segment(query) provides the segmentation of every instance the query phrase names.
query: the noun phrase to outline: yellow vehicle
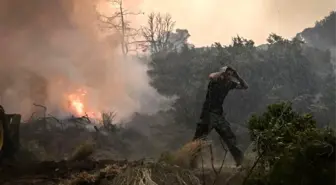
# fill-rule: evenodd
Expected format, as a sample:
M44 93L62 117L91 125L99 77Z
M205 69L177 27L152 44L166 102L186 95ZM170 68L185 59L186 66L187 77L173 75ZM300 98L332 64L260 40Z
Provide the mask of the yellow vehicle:
M5 111L1 105L0 106L0 163L4 158L10 159L14 157L15 153L19 149L20 145L19 138L19 130L21 119L21 115L19 114L6 114Z

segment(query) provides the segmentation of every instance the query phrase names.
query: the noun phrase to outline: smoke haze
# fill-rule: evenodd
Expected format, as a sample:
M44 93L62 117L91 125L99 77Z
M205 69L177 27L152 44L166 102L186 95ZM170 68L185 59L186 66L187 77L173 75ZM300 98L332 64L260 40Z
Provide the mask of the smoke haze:
M0 0L0 93L1 97L0 102L8 112L17 112L27 115L34 111L31 104L35 103L47 106L49 111L62 116L68 106L67 95L75 93L81 93L82 88L86 90L85 103L86 108L95 111L106 111L115 110L120 118L127 118L134 112L153 113L166 105L168 100L160 95L149 84L150 80L146 73L148 67L132 59L123 59L119 52L118 38L114 35L108 40L100 34L97 24L96 5L102 5L100 8L106 11L113 11L103 0ZM191 43L198 45L207 45L217 41L224 43L230 43L232 37L238 34L251 39L262 44L270 33L274 32L286 37L290 37L307 27L312 26L315 21L322 18L335 8L335 0L309 1L248 0L244 1L212 0L172 0L168 1L160 0L125 0L124 4L127 9L149 13L153 11L171 13L179 28L187 28L191 35ZM136 26L146 23L146 16L133 16L128 18Z
M178 28L183 28L188 29L191 36L190 41L197 46L208 45L218 41L224 44L230 44L232 38L238 34L246 38L254 40L258 44L266 43L266 38L273 32L286 38L290 38L294 36L305 28L314 26L315 21L319 20L328 15L329 12L336 9L336 4L335 0L168 0L138 0L134 1L128 0L125 2L133 2L128 6L135 11L140 10L149 13L153 11L164 12L170 13L175 21ZM146 23L145 19L140 21L138 16L136 23Z
M33 103L44 105L48 108L48 111L59 116L63 116L69 106L67 99L70 94L81 94L83 90L87 92L83 99L86 111L116 111L118 118L122 119L129 117L133 112L148 113L153 113L167 105L168 100L158 94L156 90L149 85L150 80L147 75L147 67L133 59L125 59L121 57L118 43L107 40L99 32L97 22L96 5L99 1L87 0L0 0L0 83L1 103L5 108L7 112L16 112L27 116L34 112ZM112 35L111 39L116 39Z

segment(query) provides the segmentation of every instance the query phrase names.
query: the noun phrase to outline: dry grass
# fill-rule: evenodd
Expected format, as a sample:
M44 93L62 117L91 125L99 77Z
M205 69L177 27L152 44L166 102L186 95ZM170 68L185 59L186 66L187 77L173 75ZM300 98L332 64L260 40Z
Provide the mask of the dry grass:
M198 140L200 141L195 141L188 143L178 150L174 152L167 152L162 154L159 161L172 165L175 165L187 169L194 169L193 172L200 180L206 184L213 185L214 180L216 182L215 185L238 185L242 184L248 170L249 170L255 159L255 154L251 152L245 153L245 159L243 163L241 168L237 168L234 166L228 165L224 165L219 174L216 174L213 169L210 168L209 163L205 169L197 168L194 167L198 167L199 159L201 150L208 148L211 143ZM203 160L208 160L209 154L202 154ZM205 152L209 150L204 150Z
M166 152L162 154L160 158L158 163L152 163L136 167L132 167L127 169L124 173L121 173L114 178L111 185L173 185L200 185L201 183L198 177L190 170L192 167L192 163L204 147L209 145L204 141L194 141L189 143L188 143L178 150L174 152Z
M73 161L77 161L84 160L90 157L94 152L94 147L95 147L93 142L92 141L88 141L78 146L74 151L68 160Z
M197 167L197 160L202 149L209 146L209 143L205 141L201 140L195 140L197 141L193 141L186 144L178 150L174 152L166 152L162 154L159 160L160 162L164 162L171 165L176 165L183 168L190 169Z
M175 166L173 166L161 163L152 163L141 166L128 168L125 172L118 175L112 181L111 185L201 185L200 181L195 175L192 171Z
M112 165L107 165L106 167L99 170L91 171L91 173L87 172L88 171L77 173L72 175L71 178L65 180L60 183L60 185L69 185L88 184L102 184L100 185L107 184L111 184L111 181L119 174L123 173L125 170L127 166L119 166L115 164L110 164Z
M107 176L111 175L112 174L117 174L121 173L125 170L127 166L126 165L121 167L114 164L113 165L109 165L104 168L100 171L101 173L106 174L106 175L103 176L105 176L108 175Z
M111 184L114 185L122 185L120 184L127 185L157 185L151 178L151 170L146 168L129 168L129 169L124 172L126 173L122 173L116 176L118 177L114 178Z
M197 176L195 176L194 172L182 168L161 163L148 163L143 165L135 166L131 165L126 168L118 166L108 166L105 168L98 171L87 172L83 172L77 173L71 176L71 178L65 180L60 183L62 185L94 184L109 185L201 185L200 181Z
M87 184L95 184L93 183L97 182L97 175L93 174L89 174L88 172L83 172L72 175L72 177L68 180L63 181L65 182L60 183L60 185L70 185Z
M152 163L148 163L136 166L130 165L119 166L115 165L109 165L97 172L93 174L90 174L85 172L74 175L70 180L65 181L64 185L85 184L128 185L199 185L203 184L208 185L241 185L244 180L247 171L252 161L252 157L244 163L242 170L234 167L235 166L224 166L221 172L217 174L211 169L199 169L193 170L180 167L182 164L188 166L188 161L193 159L189 156L196 155L199 149L209 144L200 141L186 144L186 145L177 151L160 159L164 162ZM167 164L168 161L172 164Z
M99 169L93 169L91 171L76 173L61 183L63 185L88 184L113 185L202 185L241 185L246 175L246 170L253 160L253 156L243 164L243 170L240 170L232 166L227 166L225 165L220 173L215 173L212 168L204 168L192 169L191 163L198 155L203 148L208 148L210 143L203 141L195 141L186 144L176 151L170 153L166 153L162 155L159 162L154 163L150 162L115 164L109 164L109 165ZM71 160L82 160L88 158L94 150L94 145L90 142L85 142L77 148L71 158ZM204 150L204 152L208 152L208 150Z

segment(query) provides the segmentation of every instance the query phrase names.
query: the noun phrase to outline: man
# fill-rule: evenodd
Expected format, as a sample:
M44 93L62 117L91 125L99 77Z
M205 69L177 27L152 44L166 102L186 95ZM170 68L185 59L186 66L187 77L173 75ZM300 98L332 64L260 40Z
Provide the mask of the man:
M230 123L227 121L223 115L223 103L225 98L230 90L235 89L247 89L248 87L247 83L240 77L236 70L231 67L226 66L221 68L219 72L216 72L209 75L210 81L208 85L208 91L207 89L206 99L203 105L202 112L200 117L200 121L197 125L196 131L193 140L204 139L211 131L214 128L221 137L226 144L236 163L238 167L241 165L243 158L243 154L241 150L236 146L236 138L230 127ZM238 82L233 81L234 77Z

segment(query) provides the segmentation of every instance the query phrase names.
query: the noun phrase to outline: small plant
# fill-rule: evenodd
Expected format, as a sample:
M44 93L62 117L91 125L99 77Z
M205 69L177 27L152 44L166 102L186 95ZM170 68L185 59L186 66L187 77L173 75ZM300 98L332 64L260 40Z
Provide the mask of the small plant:
M116 115L115 113L111 112L107 113L102 113L101 118L102 116L102 121L101 121L103 126L107 131L111 132L115 132L117 129L116 123L115 125L114 123L114 119Z

